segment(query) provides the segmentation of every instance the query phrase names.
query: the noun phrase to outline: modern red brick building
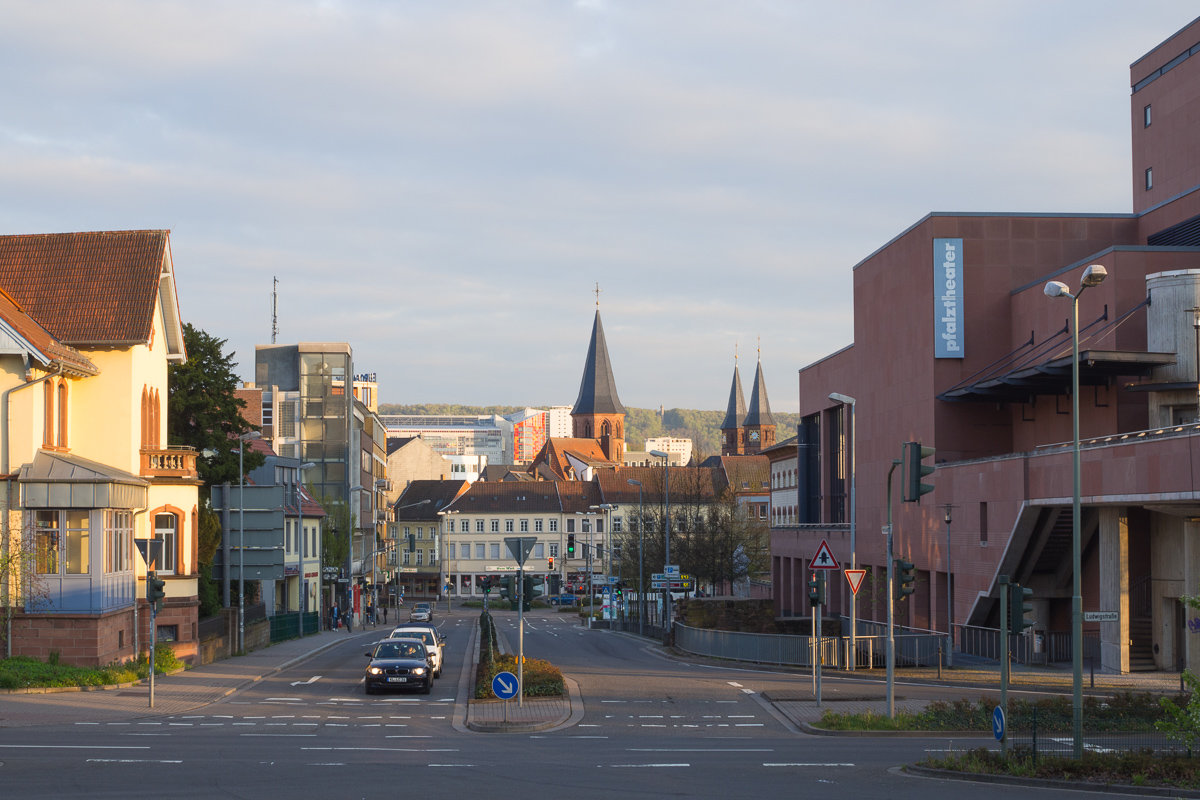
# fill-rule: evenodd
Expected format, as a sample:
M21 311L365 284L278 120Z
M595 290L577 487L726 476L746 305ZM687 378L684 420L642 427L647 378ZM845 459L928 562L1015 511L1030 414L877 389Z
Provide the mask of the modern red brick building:
M887 476L907 440L935 447L934 491L915 503L900 502L901 467L894 478L895 551L918 566L916 593L898 606L898 622L944 632L952 618L959 642L964 628L999 628L998 578L1003 574L1033 590L1037 640L1050 660L1069 660L1072 582L1072 299L1043 292L1048 281L1062 281L1074 295L1089 264L1105 266L1108 279L1078 295L1082 495L1081 532L1084 611L1116 611L1117 620L1084 624L1089 653L1098 649L1105 670L1200 668L1200 621L1192 628L1180 597L1200 588L1200 97L1200 23L1197 19L1131 66L1133 212L1108 214L929 214L853 268L854 342L799 372L800 428L794 474L796 513L772 514L773 583L779 615L807 615L807 565L823 538L842 562L850 561L850 477L855 476L856 561L873 572L858 600L858 619L885 619ZM840 577L830 611L847 613L850 593ZM772 458L776 485L793 479L789 465ZM829 399L831 392L853 397L855 442L851 438L851 406Z

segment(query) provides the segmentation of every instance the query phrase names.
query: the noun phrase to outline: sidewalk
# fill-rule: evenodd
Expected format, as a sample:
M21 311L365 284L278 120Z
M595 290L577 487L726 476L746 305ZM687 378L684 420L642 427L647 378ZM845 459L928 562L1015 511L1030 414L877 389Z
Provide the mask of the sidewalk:
M173 674L155 676L155 707L149 707L149 681L144 681L134 685L92 690L32 690L0 694L0 728L40 725L117 721L126 719L176 714L202 707L337 644L362 637L379 637L378 629L352 632L325 631Z

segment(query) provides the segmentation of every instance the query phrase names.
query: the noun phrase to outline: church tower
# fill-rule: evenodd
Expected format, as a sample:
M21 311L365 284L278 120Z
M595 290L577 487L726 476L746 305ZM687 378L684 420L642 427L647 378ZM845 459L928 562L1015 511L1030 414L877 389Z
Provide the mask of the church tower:
M579 393L571 413L574 438L597 439L608 460L621 464L625 453L625 441L624 432L625 410L618 397L599 311L597 308Z
M775 444L776 425L770 409L761 363L761 354L758 363L748 411L744 419L743 426L745 433L745 454L750 455L757 454Z
M725 418L721 424L722 438L721 455L743 455L745 451L745 440L741 422L746 416L746 408L740 376L735 355L735 368Z

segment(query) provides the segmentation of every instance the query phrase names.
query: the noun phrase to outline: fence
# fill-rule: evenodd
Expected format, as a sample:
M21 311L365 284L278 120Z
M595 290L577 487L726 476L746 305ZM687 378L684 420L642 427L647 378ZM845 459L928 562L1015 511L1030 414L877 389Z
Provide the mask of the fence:
M1023 634L1009 634L1010 661L1026 665L1060 663L1069 663L1072 659L1072 636L1070 631L1055 631L1040 633L1031 630ZM1001 632L997 629L955 624L955 651L998 662L1001 658ZM1083 654L1085 659L1099 663L1100 643L1098 636L1090 635L1083 638Z
M814 658L814 637L777 634L760 634L696 628L676 623L675 630L675 645L686 652L723 659L789 666L812 667ZM946 639L945 634L905 631L894 635L896 666L936 666ZM856 666L885 668L887 636L867 634L856 636ZM835 669L843 669L848 662L849 637L820 637L820 664Z
M1083 748L1085 752L1104 754L1127 752L1146 752L1158 755L1191 755L1194 751L1153 727L1153 721L1162 714L1157 707L1141 708L1123 708L1117 714L1100 714L1093 706L1102 699L1088 697L1083 710ZM1007 716L1007 744L1011 755L1030 756L1035 762L1039 757L1050 756L1072 758L1074 750L1071 702L1065 698L1057 702L1033 704L1027 703L1011 704ZM1113 697L1108 702L1121 703L1121 698Z
M319 632L320 616L318 612L292 612L270 616L270 640L272 644L306 635L310 635Z

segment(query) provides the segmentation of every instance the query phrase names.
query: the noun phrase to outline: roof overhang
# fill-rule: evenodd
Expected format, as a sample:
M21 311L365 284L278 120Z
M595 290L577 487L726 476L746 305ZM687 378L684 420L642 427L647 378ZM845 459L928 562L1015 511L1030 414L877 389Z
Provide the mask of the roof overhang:
M1035 396L1070 394L1072 378L1072 356L1065 356L1046 361L1036 365L1019 368L969 384L957 387L939 395L939 399L951 402L1029 403ZM1079 380L1081 386L1105 386L1117 377L1148 376L1157 368L1174 364L1177 359L1176 353L1135 351L1087 350L1079 354Z
M21 503L24 508L85 509L101 508L122 509L141 509L146 507L149 482L135 475L92 461L69 454L39 450L31 463L21 466L18 479L21 493Z

